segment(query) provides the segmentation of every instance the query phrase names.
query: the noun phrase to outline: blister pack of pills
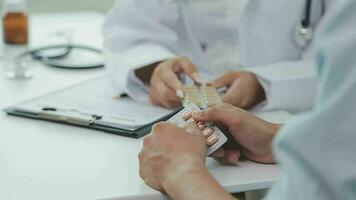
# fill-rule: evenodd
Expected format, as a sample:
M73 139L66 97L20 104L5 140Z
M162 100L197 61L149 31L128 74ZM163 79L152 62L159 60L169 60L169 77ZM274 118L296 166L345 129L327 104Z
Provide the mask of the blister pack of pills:
M213 133L215 135L217 139L212 144L208 145L208 148L207 155L210 155L220 148L227 140L227 138L218 127L210 125L206 125L206 129L202 132L209 132L211 133L210 137ZM200 111L200 109L196 104L192 103L188 103L180 112L175 115L170 119L167 121L177 125L182 128L185 124L189 123L189 119L187 122L183 117L186 112ZM210 131L205 131L205 130L209 130Z
M199 107L203 109L209 108L219 104L222 102L220 96L215 87L211 86L203 85L191 85L189 86L184 86L184 95L183 104L184 106L189 104L190 103L195 103Z

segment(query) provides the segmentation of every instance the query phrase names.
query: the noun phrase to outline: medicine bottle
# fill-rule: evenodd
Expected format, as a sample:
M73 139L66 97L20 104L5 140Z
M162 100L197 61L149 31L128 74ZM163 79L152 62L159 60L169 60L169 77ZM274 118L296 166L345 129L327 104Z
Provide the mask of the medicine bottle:
M4 64L7 69L6 76L10 78L27 78L31 76L27 69L23 66L19 66L16 60L19 55L24 52L28 50L29 34L29 18L27 12L26 0L4 0L3 5L3 13L2 17L3 31L3 40L4 44L3 51L5 61Z
M28 42L28 28L29 30L28 21L28 16L26 10L26 2L23 0L5 0L4 2L3 25L3 34L4 42L7 44L27 44Z

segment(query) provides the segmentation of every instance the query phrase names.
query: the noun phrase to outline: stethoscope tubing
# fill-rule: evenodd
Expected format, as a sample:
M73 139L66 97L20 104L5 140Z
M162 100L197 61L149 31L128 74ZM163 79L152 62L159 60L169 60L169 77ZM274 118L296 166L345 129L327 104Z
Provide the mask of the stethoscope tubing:
M19 63L22 59L23 58L29 55L35 60L39 60L45 64L53 67L71 69L86 69L103 67L105 65L103 64L99 64L91 65L86 67L82 67L78 68L56 64L52 61L64 58L70 54L73 48L74 49L81 49L88 50L100 54L104 53L102 51L96 48L91 47L82 45L64 44L59 44L57 45L53 45L36 48L28 51L24 52L17 56L16 61ZM44 56L40 55L40 52L46 50L51 50L53 49L65 49L65 51L61 54L53 56Z

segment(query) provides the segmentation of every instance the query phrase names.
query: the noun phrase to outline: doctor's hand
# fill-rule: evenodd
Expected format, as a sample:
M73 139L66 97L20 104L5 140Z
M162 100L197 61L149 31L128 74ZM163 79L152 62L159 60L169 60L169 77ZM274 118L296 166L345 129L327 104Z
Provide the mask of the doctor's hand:
M280 127L280 125L268 122L242 109L233 106L229 104L223 104L207 109L204 111L192 112L191 116L195 121L205 123L213 122L224 127L229 133L233 139L235 144L239 144L239 148L226 150L221 149L220 152L215 153L215 157L219 159L223 159L224 163L231 164L236 164L240 155L240 151L247 158L253 161L263 163L273 163L275 162L272 155L272 149L271 151L272 142Z
M265 100L265 93L263 88L258 81L256 76L252 73L244 71L232 71L234 72L229 72L224 75L213 82L212 84L217 88L227 87L227 91L222 97L223 102L228 103L241 108L248 109L252 107Z
M179 75L184 73L189 76L192 80L196 82L200 82L196 67L187 57L177 57L172 59L159 63L153 72L150 82L149 96L152 104L165 107L170 108L178 107L181 103L181 99L184 95L183 90L183 85L179 79Z
M196 124L191 122L183 128L182 128L170 123L159 123L153 126L151 134L144 138L143 147L139 155L140 177L151 187L162 192L167 192L168 184L177 184L179 179L187 174L193 173L197 171L205 169L205 161L207 149L205 143L205 139L202 134L201 131Z

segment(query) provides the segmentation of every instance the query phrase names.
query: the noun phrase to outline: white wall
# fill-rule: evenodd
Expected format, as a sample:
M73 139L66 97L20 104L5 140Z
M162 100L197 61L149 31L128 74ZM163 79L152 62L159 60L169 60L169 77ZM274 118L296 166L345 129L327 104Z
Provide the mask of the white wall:
M110 9L113 4L115 0L27 0L27 2L30 12L36 12L57 11L64 11L85 10L93 10L102 12L106 12L109 8ZM0 0L0 6L2 7L3 0Z

